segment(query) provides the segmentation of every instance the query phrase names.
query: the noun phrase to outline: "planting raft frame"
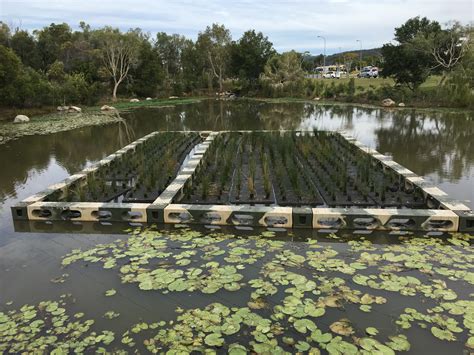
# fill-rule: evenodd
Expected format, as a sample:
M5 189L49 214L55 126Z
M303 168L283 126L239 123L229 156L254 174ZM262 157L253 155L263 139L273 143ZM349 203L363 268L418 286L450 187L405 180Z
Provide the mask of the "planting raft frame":
M122 222L149 224L169 223L174 224L200 224L216 227L221 225L234 226L238 228L264 227L271 228L307 228L333 230L345 229L356 230L467 232L474 232L474 213L468 206L451 198L440 189L386 156L363 144L344 132L331 132L338 134L348 142L376 160L384 169L390 169L397 174L402 183L419 189L430 206L425 209L395 208L373 208L351 207L345 208L265 205L205 204L191 204L177 203L183 196L185 187L191 184L202 165L204 156L215 138L220 134L231 131L198 131L203 141L195 145L180 168L175 178L152 203L84 202L55 202L45 201L50 194L65 192L71 184L86 181L88 176L139 145L158 134L166 134L166 132L153 132L133 142L91 166L44 190L22 201L11 207L13 219L21 221L47 221L68 220L76 222L97 222L101 223ZM245 134L256 131L232 131ZM311 132L298 131L311 134Z

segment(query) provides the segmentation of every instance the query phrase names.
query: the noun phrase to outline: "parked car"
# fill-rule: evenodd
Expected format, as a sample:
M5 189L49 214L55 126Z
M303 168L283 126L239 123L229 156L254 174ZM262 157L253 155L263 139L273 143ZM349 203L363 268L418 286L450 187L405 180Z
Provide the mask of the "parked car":
M330 78L335 78L339 79L340 77L340 72L333 71L329 71L323 74L323 78L332 79Z
M377 78L378 76L378 68L376 67L366 67L362 69L362 70L358 75L358 77L363 78Z

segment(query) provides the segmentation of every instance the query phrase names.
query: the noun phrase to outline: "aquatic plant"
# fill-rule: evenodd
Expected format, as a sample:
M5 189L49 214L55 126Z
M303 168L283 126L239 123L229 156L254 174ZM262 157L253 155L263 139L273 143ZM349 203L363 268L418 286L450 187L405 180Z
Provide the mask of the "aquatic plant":
M102 348L111 344L115 338L114 332L106 330L99 332L93 329L95 321L91 319L83 320L84 313L71 314L68 309L73 297L69 295L62 295L59 300L43 301L33 305L24 304L20 309L11 309L7 312L0 312L0 352L11 353L53 353L57 354L70 352L83 353Z
M330 353L377 353L392 354L396 351L408 351L415 339L403 334L405 329L420 327L428 337L435 337L442 341L460 340L468 349L472 347L474 302L462 298L454 286L458 283L474 284L474 274L472 270L471 236L455 234L448 239L434 238L399 237L399 243L377 245L363 239L355 240L352 235L344 248L312 239L297 244L275 239L275 234L267 231L255 236L237 239L222 233L202 233L187 229L163 232L135 229L127 239L99 245L86 250L74 250L63 258L63 266L79 263L95 263L118 274L123 283L131 284L145 292L168 293L219 293L219 301L195 308L191 306L176 309L176 319L165 321L161 319L134 324L122 335L121 342L124 347L133 347L140 343L152 352L162 351L203 352L207 351L248 352L315 352L325 350ZM358 311L362 318L366 312L388 313L396 318L397 326L383 324L383 317L372 317L370 326L360 327L353 317ZM247 297L247 304L237 305L224 297L227 292L240 292L238 297ZM410 307L402 307L399 312L393 310L406 301L410 303ZM330 235L335 241L341 237Z
M209 191L210 183L209 178L206 176L205 175L202 179L201 186L201 197L204 199L206 199L208 195Z
M247 185L249 193L249 197L250 199L254 199L256 195L255 185L254 178L252 175L247 177Z

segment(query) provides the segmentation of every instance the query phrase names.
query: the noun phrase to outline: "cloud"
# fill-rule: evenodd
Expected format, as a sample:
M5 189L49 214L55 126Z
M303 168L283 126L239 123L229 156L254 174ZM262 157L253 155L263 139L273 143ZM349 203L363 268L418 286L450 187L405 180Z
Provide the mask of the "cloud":
M327 37L327 53L342 50L358 49L357 39L361 38L364 48L373 48L391 40L393 36L393 29L401 24L409 18L420 15L443 23L453 19L466 23L473 20L473 9L472 0L377 0L300 0L292 1L274 0L255 1L243 0L228 1L220 0L196 1L179 0L173 1L157 0L153 1L137 0L133 1L117 0L103 0L99 1L77 0L25 0L21 1L0 0L0 20L27 29L36 29L54 22L66 22L76 27L80 21L85 21L95 27L107 25L117 26L124 30L139 27L153 34L160 31L183 34L194 39L206 26L215 22L225 24L237 39L246 29L254 29L264 32L280 51L293 49L315 53L322 53L322 40L315 38L320 35Z

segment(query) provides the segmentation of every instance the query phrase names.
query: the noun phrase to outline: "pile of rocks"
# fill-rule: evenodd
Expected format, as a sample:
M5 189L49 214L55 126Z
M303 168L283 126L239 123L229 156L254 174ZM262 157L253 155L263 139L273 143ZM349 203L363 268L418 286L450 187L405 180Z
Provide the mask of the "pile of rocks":
M115 111L116 109L115 107L107 105L104 105L101 107L101 111Z
M79 107L75 106L58 106L57 109L58 112L71 113L81 113L82 111L83 110Z
M382 100L382 106L385 107L394 107L396 104L397 103L393 100L389 98L385 98L387 99ZM401 102L397 105L400 107L405 107L405 104L402 102Z
M216 92L216 96L220 99L235 99L236 97L237 96L233 93L228 91L223 91L225 92Z

